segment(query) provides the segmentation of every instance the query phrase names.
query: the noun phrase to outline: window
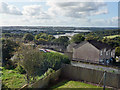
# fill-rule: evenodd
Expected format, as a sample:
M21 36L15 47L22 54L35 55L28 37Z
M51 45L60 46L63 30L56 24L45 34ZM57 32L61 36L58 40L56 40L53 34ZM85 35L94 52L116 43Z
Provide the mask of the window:
M105 47L104 52L106 52L106 48Z
M106 55L108 55L108 51L106 51Z
M100 55L102 55L102 51L101 50Z

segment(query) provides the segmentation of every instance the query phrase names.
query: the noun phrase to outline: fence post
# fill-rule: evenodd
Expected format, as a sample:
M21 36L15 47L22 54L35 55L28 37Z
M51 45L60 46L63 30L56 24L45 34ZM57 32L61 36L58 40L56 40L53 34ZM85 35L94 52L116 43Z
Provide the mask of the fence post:
M106 87L105 83L106 85L106 70L104 73L104 80L103 85L104 83L103 90L105 90L105 85Z

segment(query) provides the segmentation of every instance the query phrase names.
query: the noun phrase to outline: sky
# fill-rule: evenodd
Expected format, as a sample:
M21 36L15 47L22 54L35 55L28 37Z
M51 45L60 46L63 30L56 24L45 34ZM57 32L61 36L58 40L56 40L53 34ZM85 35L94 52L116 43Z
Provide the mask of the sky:
M89 1L89 0L83 2L79 1L67 1L49 0L40 1L30 0L19 1L11 0L1 0L0 3L0 26L65 26L84 27L118 27L118 1L114 1L96 0Z

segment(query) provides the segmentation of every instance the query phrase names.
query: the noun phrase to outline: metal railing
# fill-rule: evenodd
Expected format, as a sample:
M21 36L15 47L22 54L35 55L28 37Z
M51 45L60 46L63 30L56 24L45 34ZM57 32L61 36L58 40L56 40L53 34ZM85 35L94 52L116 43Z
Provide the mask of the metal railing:
M95 63L99 63L99 61L91 60L87 60L83 59L73 58L72 61L77 61L82 62Z

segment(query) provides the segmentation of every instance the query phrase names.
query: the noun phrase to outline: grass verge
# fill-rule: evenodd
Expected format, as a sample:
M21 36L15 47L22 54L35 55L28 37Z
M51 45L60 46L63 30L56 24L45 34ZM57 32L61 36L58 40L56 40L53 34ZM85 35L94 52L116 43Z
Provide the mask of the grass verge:
M13 70L8 70L3 68L2 73L2 83L5 87L10 88L20 88L24 85L27 84L26 80L25 79L25 75L23 74L19 74L17 71Z

